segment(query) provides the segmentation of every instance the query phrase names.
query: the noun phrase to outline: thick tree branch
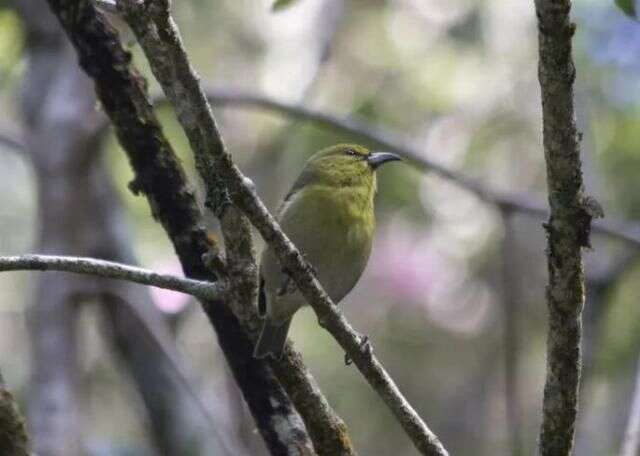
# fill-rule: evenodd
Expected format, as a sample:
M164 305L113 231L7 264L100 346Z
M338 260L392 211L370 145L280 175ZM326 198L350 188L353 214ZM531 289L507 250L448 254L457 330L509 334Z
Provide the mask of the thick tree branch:
M81 67L94 79L97 93L105 112L113 122L116 134L130 160L136 176L130 187L136 193L142 192L147 196L154 216L163 226L173 243L186 275L193 278L208 279L212 276L201 258L211 247L194 194L186 183L185 175L170 145L164 136L147 97L144 80L130 64L130 54L123 49L116 32L87 0L50 0L49 4L61 23L78 53ZM203 301L203 308L216 330L221 347L267 446L273 454L298 454L310 445L304 426L281 386L277 382L267 364L251 359L252 344L229 307L218 301Z
M184 51L177 28L168 12L168 4L160 2L148 7L127 2L118 2L119 7L138 39L148 59L152 70L175 109L195 156L196 166L205 183L208 206L220 219L227 249L228 265L235 312L242 318L253 335L257 334L258 322L255 314L256 280L257 270L252 250L250 228L246 219L230 201L217 161L218 157L226 156L226 149L205 95ZM314 442L315 451L323 455L350 455L354 453L344 422L338 417L328 404L295 353L289 352L283 361L284 368L276 370L278 377L296 403Z
M3 379L0 373L0 454L4 455L19 456L29 456L29 441L26 430L25 421L19 411L13 395L5 387Z
M570 20L570 0L535 0L539 32L539 76L542 97L543 139L547 169L550 215L547 225L549 284L547 288L547 301L549 313L549 326L547 348L547 372L543 404L543 417L540 435L540 455L545 456L569 456L572 451L576 418L581 365L582 312L585 296L584 271L582 257L582 247L589 247L589 240L591 219L601 214L597 202L584 196L580 155L579 136L575 120L573 88L575 73L571 52L575 25Z
M0 271L17 271L24 270L47 271L59 271L76 273L123 280L172 290L188 294L201 299L210 300L222 299L226 289L223 284L185 278L109 261L92 258L81 257L46 255L28 254L17 256L0 256Z
M446 451L439 441L407 401L373 353L370 344L352 328L322 288L299 252L280 229L277 223L256 194L252 184L235 165L225 148L208 103L197 76L189 63L181 44L177 29L169 13L168 1L160 1L144 6L129 0L119 0L118 5L137 37L156 75L173 105L191 143L200 168L208 162L211 169L200 170L206 180L215 171L207 185L211 186L213 181L222 178L230 193L231 199L245 213L267 242L273 246L284 268L289 271L298 288L316 311L321 325L333 335L357 366L370 384L382 397L421 453L428 455L446 455ZM197 157L205 152L208 157ZM170 71L160 74L159 70Z

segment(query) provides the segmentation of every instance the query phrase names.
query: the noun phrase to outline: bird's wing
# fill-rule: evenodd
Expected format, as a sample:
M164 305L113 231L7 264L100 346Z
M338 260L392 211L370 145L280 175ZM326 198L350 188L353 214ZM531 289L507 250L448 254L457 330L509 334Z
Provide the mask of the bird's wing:
M292 186L288 193L287 193L278 209L278 219L280 220L285 209L292 200L297 193L306 186L314 181L317 177L316 172L309 167L305 167Z

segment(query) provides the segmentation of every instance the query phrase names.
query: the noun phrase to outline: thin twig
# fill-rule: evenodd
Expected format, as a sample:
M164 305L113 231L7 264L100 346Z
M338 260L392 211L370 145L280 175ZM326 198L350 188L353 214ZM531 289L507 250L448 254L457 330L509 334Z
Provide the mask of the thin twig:
M585 298L585 285L582 249L590 246L589 236L592 218L603 215L597 203L584 195L580 155L579 134L576 127L573 88L575 69L572 59L572 40L576 27L570 20L571 0L536 0L535 5L538 19L539 57L539 79L541 88L544 153L547 167L547 183L549 196L550 216L547 224L549 285L547 289L547 302L549 313L549 325L547 345L547 370L542 411L543 415L539 443L541 456L570 456L573 447L581 367L582 310Z
M217 282L209 282L185 278L119 263L92 258L82 257L28 254L17 256L0 256L0 271L18 271L25 270L69 272L123 280L185 293L201 299L221 299L225 292L225 286Z
M299 289L317 313L321 325L327 329L341 345L370 384L384 400L421 453L427 455L447 455L446 451L437 438L407 401L374 354L370 344L352 328L315 278L310 268L295 247L282 231L275 220L258 197L252 184L234 164L222 141L210 108L197 76L189 63L181 43L176 25L170 15L168 1L155 2L143 10L132 0L119 0L118 5L124 12L125 18L136 34L152 68L171 70L169 74L156 74L168 95L193 147L197 155L203 146L208 146L209 159L218 176L222 177L235 204L242 210L268 243L272 245L283 266L291 275ZM172 61L171 66L159 60L164 57ZM203 177L212 172L204 170ZM203 156L199 161L204 164Z
M301 120L305 120L344 133L353 135L403 156L418 169L424 172L433 172L437 175L452 182L474 194L487 203L538 218L548 217L549 213L544 204L530 195L495 191L490 189L484 184L458 171L452 170L425 157L423 152L412 146L406 144L396 135L356 118L344 118L337 115L298 104L281 101L266 95L250 93L242 90L205 88L205 92L209 101L213 104L221 107L225 106L250 109L264 109ZM640 249L640 230L635 222L625 222L613 220L609 217L606 221L601 219L592 221L592 232L607 236ZM7 134L6 146L19 150L25 146L12 134ZM168 99L164 96L156 96L153 103L165 103Z
M640 359L639 357L637 368L634 391L628 420L619 456L637 456L640 448Z

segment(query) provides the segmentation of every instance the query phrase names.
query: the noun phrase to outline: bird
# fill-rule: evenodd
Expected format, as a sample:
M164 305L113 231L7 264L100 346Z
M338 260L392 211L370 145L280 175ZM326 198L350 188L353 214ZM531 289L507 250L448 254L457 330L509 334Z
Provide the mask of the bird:
M319 281L334 303L339 303L354 287L363 273L371 252L375 226L374 199L377 189L376 170L383 164L402 159L392 152L372 152L363 146L355 144L338 144L319 151L309 158L298 177L280 205L276 217L283 231L299 250ZM254 357L259 359L269 357L279 360L282 356L289 328L293 315L307 303L279 262L272 247L267 246L261 256L259 272L258 314L262 319L262 329L254 350Z

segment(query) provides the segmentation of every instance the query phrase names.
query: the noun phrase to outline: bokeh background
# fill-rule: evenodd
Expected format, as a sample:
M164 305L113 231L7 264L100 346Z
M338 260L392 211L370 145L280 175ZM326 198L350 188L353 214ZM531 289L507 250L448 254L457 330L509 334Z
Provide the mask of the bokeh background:
M472 176L494 190L524 194L534 201L545 200L545 172L541 141L541 114L537 67L537 34L533 1L477 0L300 0L280 12L272 12L268 1L184 0L174 3L175 16L191 58L206 85L223 91L233 89L299 103L342 117L355 117L392 133L433 161ZM544 220L515 212L506 219L494 208L454 183L404 164L392 165L380 171L375 248L364 277L343 304L345 314L358 330L369 335L379 356L405 394L454 455L534 454L539 425L545 364L546 310L544 294L546 280ZM576 101L581 131L585 179L588 192L600 201L609 220L640 231L640 151L640 24L624 16L611 1L576 0L573 15L578 26L574 50L577 72ZM629 410L640 343L640 257L631 246L595 233L592 251L585 252L589 292L585 318L585 362L576 445L576 455L609 455L618 451ZM0 0L0 231L0 255L37 252L42 220L38 208L38 174L22 145L29 144L24 111L25 100L39 96L27 78L32 46L20 10ZM159 454L150 436L150 414L110 338L100 306L90 300L77 306L78 412L82 422L84 451L89 455ZM194 390L209 409L217 429L214 436L235 454L266 454L225 364L207 320L196 304L181 294L152 290L153 308L169 323L171 339L190 374ZM310 154L324 146L354 139L313 124L253 108L216 107L223 135L237 163L252 178L269 207L274 208ZM347 423L359 454L374 456L417 454L390 413L353 367L344 367L342 350L317 324L311 310L296 315L290 335L327 397ZM26 325L27 308L33 306L39 275L32 273L0 274L0 369L29 415L32 389L34 325ZM112 135L94 146L126 210L118 224L142 266L179 274L179 267L165 234L151 216L146 201L127 190L133 173ZM171 111L163 106L161 116L168 135L197 184L188 146ZM139 67L150 74L131 33L118 23ZM57 102L63 107L83 91L72 89ZM157 84L149 77L151 93L160 93Z

